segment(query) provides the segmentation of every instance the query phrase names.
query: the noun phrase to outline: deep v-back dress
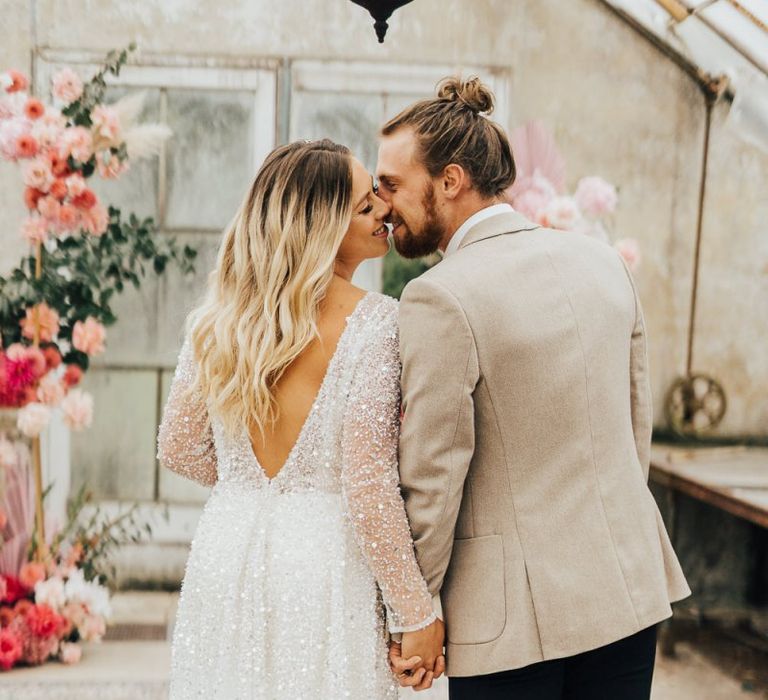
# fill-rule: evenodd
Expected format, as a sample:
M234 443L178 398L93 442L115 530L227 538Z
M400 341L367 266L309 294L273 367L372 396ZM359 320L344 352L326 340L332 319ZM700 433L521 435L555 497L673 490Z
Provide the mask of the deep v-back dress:
M159 434L159 457L168 468L213 487L196 530L184 578L173 639L170 697L174 700L209 699L374 700L397 697L397 687L386 660L385 625L392 632L421 628L435 619L430 598L414 557L412 541L398 485L399 372L396 301L379 294L367 293L349 317L311 409L283 468L270 480L255 458L246 427L233 439L198 396L186 394L196 368L188 342L183 346Z

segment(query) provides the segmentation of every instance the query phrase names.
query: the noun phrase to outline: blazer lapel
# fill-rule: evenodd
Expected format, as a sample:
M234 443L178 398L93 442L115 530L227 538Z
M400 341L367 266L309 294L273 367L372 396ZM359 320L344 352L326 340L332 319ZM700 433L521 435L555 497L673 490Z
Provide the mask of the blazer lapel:
M470 229L459 247L461 249L478 241L502 235L533 230L541 227L514 211L498 214L482 221Z

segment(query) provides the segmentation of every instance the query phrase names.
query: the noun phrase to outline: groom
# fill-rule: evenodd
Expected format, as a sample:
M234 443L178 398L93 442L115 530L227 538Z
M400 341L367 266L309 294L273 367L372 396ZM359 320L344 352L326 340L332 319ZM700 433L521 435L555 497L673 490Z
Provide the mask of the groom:
M652 681L657 623L671 615L670 603L690 594L647 484L652 423L643 317L634 283L620 256L610 247L580 234L545 229L517 214L501 197L515 179L514 160L504 131L486 117L493 109L493 95L479 80L442 82L437 97L414 104L383 126L377 171L381 195L390 206L396 249L408 259L442 250L445 259L405 288L400 309L404 417L400 449L401 483L420 565L432 593L440 593L445 616L447 672L452 700L510 698L521 700L597 699L648 700ZM430 630L403 635L402 660L418 655L434 665ZM407 675L407 665L393 652L393 668Z

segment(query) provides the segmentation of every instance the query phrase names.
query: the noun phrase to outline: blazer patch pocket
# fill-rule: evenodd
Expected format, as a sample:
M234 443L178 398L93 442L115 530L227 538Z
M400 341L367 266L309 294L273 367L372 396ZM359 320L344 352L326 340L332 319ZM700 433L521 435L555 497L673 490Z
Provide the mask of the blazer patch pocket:
M503 632L506 622L506 605L503 544L501 535L490 535L481 537L455 540L448 570L441 592L441 598L445 613L448 640L449 644L483 644L497 639Z

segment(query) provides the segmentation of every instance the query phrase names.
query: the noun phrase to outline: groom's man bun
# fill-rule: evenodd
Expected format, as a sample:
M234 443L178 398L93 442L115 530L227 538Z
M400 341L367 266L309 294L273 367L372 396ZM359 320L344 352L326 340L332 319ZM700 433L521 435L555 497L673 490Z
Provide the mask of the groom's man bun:
M457 77L446 77L438 85L436 98L423 100L410 106L384 125L381 132L383 136L388 136L403 128L412 128L418 143L418 155L431 177L437 177L451 162L460 165L470 177L474 189L487 199L498 196L514 182L516 174L515 164L508 139L501 126L486 117L494 110L495 99L492 91L476 77L463 80Z
M463 104L476 113L489 115L493 112L495 104L494 96L490 89L481 82L479 78L473 77L465 81L455 77L449 77L444 79L438 84L437 93L438 98Z

